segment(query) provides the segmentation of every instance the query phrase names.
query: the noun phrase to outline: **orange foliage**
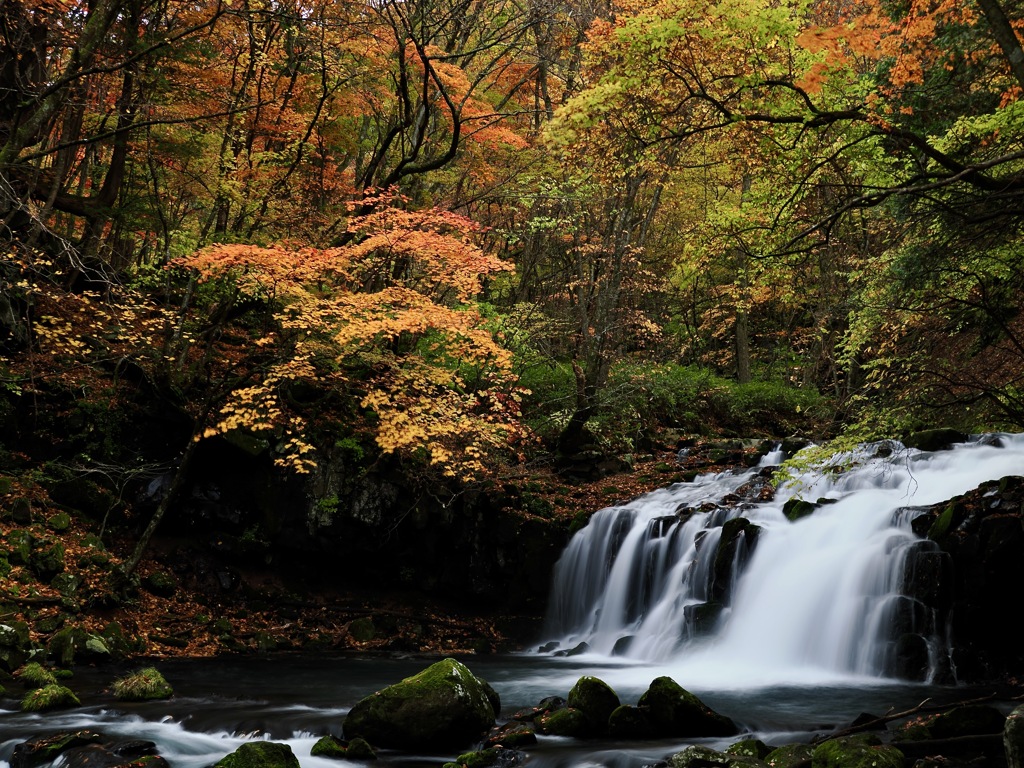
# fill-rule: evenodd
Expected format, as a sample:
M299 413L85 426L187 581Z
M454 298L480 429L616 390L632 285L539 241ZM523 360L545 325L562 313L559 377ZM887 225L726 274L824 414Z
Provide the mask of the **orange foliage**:
M523 437L511 355L494 341L477 311L463 306L480 292L486 276L511 267L481 250L471 239L477 228L466 218L441 210L411 212L387 205L378 197L375 210L351 220L352 244L328 249L216 245L174 263L197 272L203 281L227 277L244 292L278 300L274 330L255 341L256 347L276 353L280 359L256 384L236 390L204 437L239 430L257 433L283 433L288 436L280 461L301 472L312 468L311 447L301 436L305 424L284 409L278 390L289 381L323 382L324 372L311 361L329 356L341 367L334 379L357 390L381 451L430 464L447 476L467 480L487 473L489 459L497 449L507 450ZM358 381L345 371L359 371Z

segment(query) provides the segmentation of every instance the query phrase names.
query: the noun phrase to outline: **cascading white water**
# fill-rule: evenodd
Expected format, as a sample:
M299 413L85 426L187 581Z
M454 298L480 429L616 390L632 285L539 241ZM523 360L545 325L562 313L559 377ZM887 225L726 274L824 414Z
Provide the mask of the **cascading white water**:
M995 439L966 443L946 452L926 453L893 444L866 446L854 455L835 457L832 471L804 474L781 485L771 502L743 501L743 490L766 470L708 475L649 494L624 505L600 510L569 544L557 566L546 629L564 650L585 642L589 652L687 668L688 678L742 677L745 682L815 680L847 676L882 676L892 671L900 630L922 633L933 672L946 660L941 617L931 616L902 592L906 553L933 545L917 537L909 527L916 513L906 507L934 504L965 492L985 481L1024 472L1024 436L1002 435ZM718 544L725 522L742 516L762 530L745 530L732 523L733 548L724 569ZM781 508L792 497L828 501L808 516L790 523ZM757 535L747 562L743 537ZM779 462L773 455L762 463Z

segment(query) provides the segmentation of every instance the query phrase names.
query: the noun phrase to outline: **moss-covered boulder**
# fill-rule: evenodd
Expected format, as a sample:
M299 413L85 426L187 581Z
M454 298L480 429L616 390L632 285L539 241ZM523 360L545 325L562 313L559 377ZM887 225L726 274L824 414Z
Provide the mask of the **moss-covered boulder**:
M159 570L148 574L142 578L141 584L145 590L158 597L170 597L174 595L178 587L178 582L175 576L168 572Z
M328 735L319 739L313 746L310 753L314 757L324 757L334 759L369 761L376 760L377 756L370 744L363 739L357 738L350 741L344 741L332 735Z
M354 706L344 721L344 735L350 739L360 737L377 746L412 750L421 749L444 749L462 746L476 739L494 724L496 713L483 683L463 664L453 659L446 659L436 663L419 673L363 699Z
M784 503L782 510L787 519L793 522L807 516L811 515L819 506L815 503L798 498L791 498Z
M486 768L497 764L501 756L500 750L493 748L488 748L482 750L461 754L453 762L445 764L456 766L460 768Z
M581 676L569 692L567 700L567 706L580 711L585 715L590 725L590 729L596 735L606 733L609 718L613 711L621 705L618 695L608 684L596 677L590 676Z
M881 744L877 736L871 735L858 735L826 741L816 747L812 755L812 768L904 768L904 754L893 746Z
M81 703L75 694L68 688L59 684L54 683L29 691L22 700L21 707L22 711L47 711L80 706Z
M732 720L716 712L702 702L698 697L686 690L671 678L664 676L655 679L639 700L638 707L645 711L658 736L669 737L714 736L730 736L738 733L738 729Z
M23 621L0 624L0 671L13 672L24 665L27 660L32 649L32 645L28 627Z
M299 768L299 763L290 746L286 744L266 741L255 741L246 743L214 764L214 768Z
M907 435L902 442L907 447L929 452L947 450L955 444L964 442L968 439L968 435L955 429L945 428L923 430Z
M772 768L798 768L798 766L805 766L811 762L814 750L813 746L806 744L791 744L778 747L767 754L762 760Z
M580 710L567 707L562 709L556 710L542 716L537 722L537 728L542 734L578 738L589 738L594 732L589 718Z
M69 667L76 663L108 661L113 657L104 637L89 633L80 626L66 626L54 634L47 643L47 654L58 666Z
M680 752L673 755L669 758L668 763L671 768L708 768L712 766L723 766L723 768L767 768L765 763L752 756L731 754L718 751L702 745L693 745Z
M15 746L11 759L11 768L33 768L38 765L52 762L68 750L90 744L99 743L103 739L102 735L94 731L82 730L35 737Z
M611 714L608 721L608 735L614 738L629 739L629 740L654 738L655 730L645 710L635 706L624 705L615 709Z
M773 750L773 749L760 740L751 738L742 740L731 745L725 750L727 754L754 757L760 760L764 760Z
M1020 705L1013 710L1006 719L1003 732L1003 740L1008 768L1024 768L1024 705Z
M48 583L56 576L64 571L65 565L65 550L63 545L60 541L48 540L40 540L33 550L30 557L29 566L42 582Z
M116 680L113 685L113 693L118 700L138 701L166 699L173 696L173 689L160 672L155 667L148 667Z
M34 689L57 683L57 679L52 672L48 670L35 661L27 664L16 672L15 675L26 689Z
M488 748L500 746L507 749L533 745L537 743L536 733L532 724L512 720L493 729L484 741L483 747Z
M318 740L311 748L310 755L314 757L322 757L334 759L345 759L347 750L347 742L344 741L332 735L325 735Z

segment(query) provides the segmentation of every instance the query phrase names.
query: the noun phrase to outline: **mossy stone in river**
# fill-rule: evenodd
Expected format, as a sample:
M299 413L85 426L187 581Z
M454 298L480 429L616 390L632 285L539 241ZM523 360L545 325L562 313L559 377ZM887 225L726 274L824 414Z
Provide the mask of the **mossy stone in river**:
M603 733L607 730L608 720L613 711L619 707L621 703L616 693L608 684L596 677L590 676L581 676L568 694L567 707L582 711L590 723L591 729L597 733Z
M872 735L858 735L825 741L815 748L812 757L812 768L904 768L904 759L902 752L893 746L882 745L877 737Z
M57 678L49 671L36 662L31 662L23 667L14 674L19 678L26 689L35 689L40 688L57 683Z
M624 705L615 709L611 714L608 721L608 735L613 738L632 739L647 739L655 736L655 731L645 711L635 706Z
M115 681L113 685L113 693L118 700L135 701L157 700L170 698L173 694L173 689L160 672L155 667L147 667Z
M445 659L412 676L363 699L352 708L344 722L344 732L347 739L360 737L377 746L411 750L424 749L443 749L465 745L475 740L494 723L496 714L483 683L463 664L453 659Z
M347 748L344 742L331 735L326 735L319 739L312 747L310 753L311 757L321 757L337 759L344 759L346 756Z
M81 706L80 701L72 691L64 686L54 683L30 691L22 700L21 707L22 711L30 711L39 712Z
M589 718L579 709L567 708L556 710L542 716L537 723L539 732L548 735L561 736L577 738L586 738L592 735L593 731Z
M376 753L367 741L360 738L355 738L348 742L343 741L332 735L327 735L318 740L311 749L310 755L314 757L321 757L335 759L370 761L377 760Z
M299 768L299 762L292 751L290 745L274 742L257 741L246 743L214 764L214 768Z
M773 750L761 740L757 739L745 739L731 745L725 750L727 754L754 757L760 760L764 760Z
M686 690L670 677L662 676L654 680L647 691L640 698L638 704L639 708L645 710L658 736L673 737L706 736L730 736L739 732L732 720L714 711L693 694Z
M766 764L753 756L731 754L717 751L708 747L700 745L693 745L680 752L673 755L668 759L668 763L671 768L707 768L711 766L723 766L723 768L766 768Z
M771 751L762 759L771 768L796 768L800 766L805 766L811 762L814 749L810 744L792 744L779 747Z
M11 759L11 765L20 768L33 768L38 765L52 762L65 752L71 749L101 742L104 737L100 734L92 731L82 730L34 737L15 746Z

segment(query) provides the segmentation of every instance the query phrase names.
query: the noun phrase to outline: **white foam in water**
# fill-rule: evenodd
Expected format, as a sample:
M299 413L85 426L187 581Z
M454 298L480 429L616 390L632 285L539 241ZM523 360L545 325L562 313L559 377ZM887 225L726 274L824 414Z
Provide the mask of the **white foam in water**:
M869 458L878 446L865 447L856 457L855 467L841 473L806 474L780 488L772 502L693 514L685 523L670 519L679 507L714 503L752 479L758 471L708 476L653 493L622 506L602 510L574 537L557 565L547 627L562 649L588 643L587 660L617 654L644 665L648 674L669 674L696 688L740 688L776 684L817 684L884 676L886 655L892 651L891 618L903 574L904 556L919 538L909 529L913 514L894 514L902 507L932 505L972 489L982 482L1024 472L1024 435L1001 435L1001 447L977 442L960 445L949 451L924 453L897 445L888 458ZM697 639L686 609L707 600L708 578L722 522L740 515L763 527L751 557L738 574L730 604L710 635ZM813 501L824 497L836 501L791 524L783 515L782 505L795 495ZM620 666L602 674L613 685L635 679L640 669ZM932 647L933 667L949 649ZM837 457L837 467L852 457Z

